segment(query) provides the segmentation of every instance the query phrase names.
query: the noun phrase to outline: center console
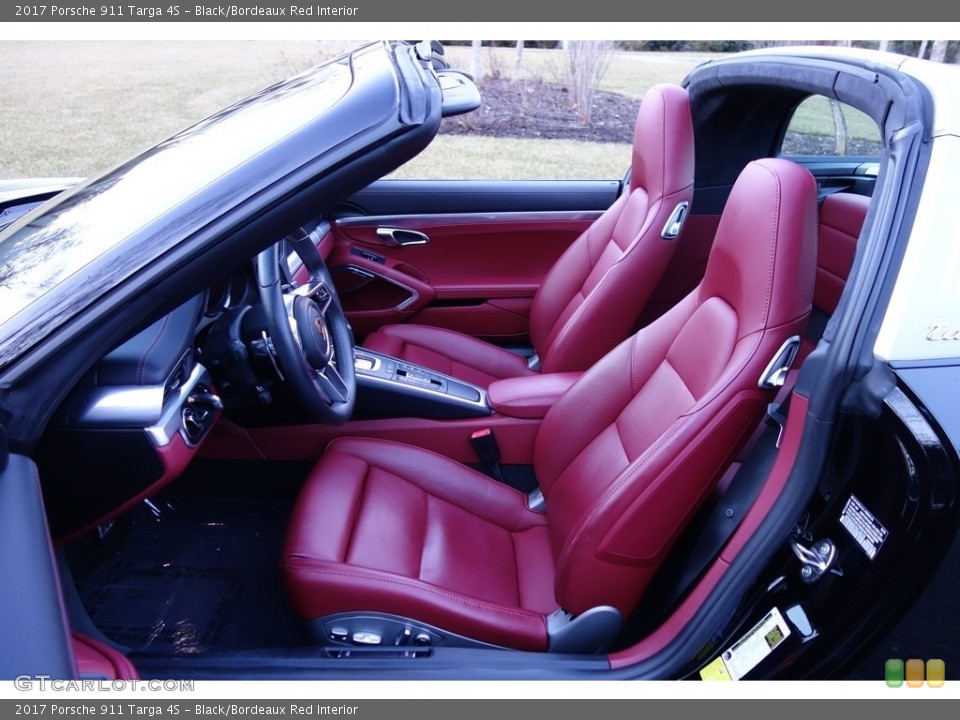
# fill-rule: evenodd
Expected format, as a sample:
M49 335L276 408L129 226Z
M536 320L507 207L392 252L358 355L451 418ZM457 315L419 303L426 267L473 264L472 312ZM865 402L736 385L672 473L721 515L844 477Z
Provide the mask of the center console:
M358 410L369 417L418 417L444 419L482 417L491 414L486 391L482 388L421 366L358 347L353 351L358 390Z

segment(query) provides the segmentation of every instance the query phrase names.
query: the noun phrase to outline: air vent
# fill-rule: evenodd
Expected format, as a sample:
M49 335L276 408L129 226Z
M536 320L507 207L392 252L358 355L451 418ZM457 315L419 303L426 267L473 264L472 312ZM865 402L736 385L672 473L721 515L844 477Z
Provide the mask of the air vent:
M189 352L179 362L164 384L163 399L163 405L165 406L169 398L177 393L189 377L193 364Z

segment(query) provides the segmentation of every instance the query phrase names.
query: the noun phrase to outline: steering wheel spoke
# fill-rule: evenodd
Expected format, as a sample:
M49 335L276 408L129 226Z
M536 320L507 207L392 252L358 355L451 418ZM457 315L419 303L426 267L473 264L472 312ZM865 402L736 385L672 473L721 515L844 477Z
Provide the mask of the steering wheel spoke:
M331 362L325 368L316 371L316 381L320 386L322 391L330 402L337 402L346 403L350 398L350 389L338 370L335 363Z

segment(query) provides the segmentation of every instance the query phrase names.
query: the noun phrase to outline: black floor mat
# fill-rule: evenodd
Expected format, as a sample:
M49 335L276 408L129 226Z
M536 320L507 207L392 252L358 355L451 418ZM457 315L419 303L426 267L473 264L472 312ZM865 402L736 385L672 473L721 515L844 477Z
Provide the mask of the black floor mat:
M194 655L214 651L286 647L305 644L307 639L284 594L277 564L292 503L284 500L222 499L183 496L168 498L159 520L144 509L136 511L123 527L115 527L102 543L87 538L72 543L66 550L79 595L94 624L109 638L135 653Z

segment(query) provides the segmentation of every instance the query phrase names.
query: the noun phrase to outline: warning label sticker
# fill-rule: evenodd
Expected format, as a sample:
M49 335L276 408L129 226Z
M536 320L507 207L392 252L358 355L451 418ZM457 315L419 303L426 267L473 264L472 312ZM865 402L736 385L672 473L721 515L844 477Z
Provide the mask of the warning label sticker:
M774 607L768 614L733 645L700 671L702 680L740 680L776 649L792 632L784 620L778 608Z
M851 495L844 507L839 518L840 523L856 541L871 561L874 559L883 543L889 534L887 529L866 509L861 501L855 496Z

